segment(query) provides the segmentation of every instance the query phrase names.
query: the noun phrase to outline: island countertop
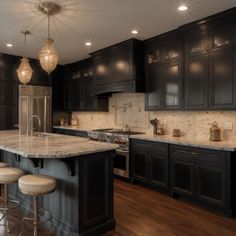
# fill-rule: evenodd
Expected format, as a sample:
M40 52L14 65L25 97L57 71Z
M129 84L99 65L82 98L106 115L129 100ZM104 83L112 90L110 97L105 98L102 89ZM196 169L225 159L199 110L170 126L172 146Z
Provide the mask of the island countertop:
M51 133L44 136L29 136L25 134L19 134L18 131L12 130L6 130L4 131L0 131L0 149L6 151L25 157L34 158L65 158L95 153L99 152L115 150L119 145L114 144L92 141L85 138L55 134Z

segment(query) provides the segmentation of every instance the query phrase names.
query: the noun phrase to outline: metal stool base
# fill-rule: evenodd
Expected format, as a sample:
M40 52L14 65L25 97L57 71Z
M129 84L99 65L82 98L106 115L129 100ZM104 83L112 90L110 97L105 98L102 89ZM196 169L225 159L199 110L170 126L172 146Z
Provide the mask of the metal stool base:
M21 228L22 228L20 233L19 236L23 236L24 235L23 232L27 230L25 230L26 228L24 222L27 221L31 221L33 224L34 229L33 230L33 236L38 236L38 226L41 224L48 222L50 222L51 226L50 234L52 235L53 231L53 226L52 215L49 210L45 209L41 209L39 210L38 205L38 196L33 196L33 205L34 213L33 211L34 216L32 217L24 217L22 220L21 224ZM48 218L47 218L43 221L40 220L39 211L47 212L48 216Z

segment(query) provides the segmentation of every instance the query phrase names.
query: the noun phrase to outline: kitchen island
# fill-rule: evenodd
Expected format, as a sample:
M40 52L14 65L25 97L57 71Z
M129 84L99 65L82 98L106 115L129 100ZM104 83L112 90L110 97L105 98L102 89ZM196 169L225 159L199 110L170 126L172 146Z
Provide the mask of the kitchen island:
M41 200L41 206L51 211L53 218L55 229L55 235L60 236L99 235L115 227L115 221L113 215L113 159L117 145L91 141L85 138L73 137L64 135L54 134L40 133L35 136L22 135L15 131L0 131L0 138L1 160L7 163L11 166L23 169L25 173L42 174L48 175L54 177L57 181L57 185L56 189L53 193L43 196ZM21 201L24 210L33 210L30 206L32 199L19 192L16 185L11 187L10 192L11 196Z

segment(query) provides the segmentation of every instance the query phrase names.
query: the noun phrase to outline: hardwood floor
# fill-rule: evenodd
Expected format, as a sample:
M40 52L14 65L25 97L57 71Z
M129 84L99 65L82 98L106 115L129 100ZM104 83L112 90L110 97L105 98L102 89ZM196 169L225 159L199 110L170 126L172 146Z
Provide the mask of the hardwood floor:
M153 190L148 189L139 185L133 185L115 180L115 217L117 225L116 229L106 234L106 236L224 236L236 236L236 218L232 219L225 218L224 216L214 213L209 212L209 211L193 205L170 197L166 195Z
M225 218L224 216L217 214L193 205L170 197L166 195L153 190L148 189L139 185L132 185L119 180L115 180L115 216L117 225L115 230L111 231L103 236L236 236L236 218L232 219ZM12 227L12 234L7 234L4 227L0 227L0 236L5 236L9 235L14 236L18 235L20 231L20 220L11 215L10 220L10 224ZM49 235L41 232L40 236L47 236ZM25 234L24 236L33 235L32 234Z

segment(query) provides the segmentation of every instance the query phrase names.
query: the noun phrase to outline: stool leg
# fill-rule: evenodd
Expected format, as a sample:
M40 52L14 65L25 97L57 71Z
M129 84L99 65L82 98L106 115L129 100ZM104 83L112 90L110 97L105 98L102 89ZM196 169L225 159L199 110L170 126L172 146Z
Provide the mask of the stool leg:
M8 185L6 184L4 184L4 202L5 214L4 212L5 216L5 221L7 229L7 232L10 233L9 227L8 216Z
M37 236L38 236L38 198L37 196L33 196L33 200L34 214L34 223L33 221L34 227L34 234L32 235Z

